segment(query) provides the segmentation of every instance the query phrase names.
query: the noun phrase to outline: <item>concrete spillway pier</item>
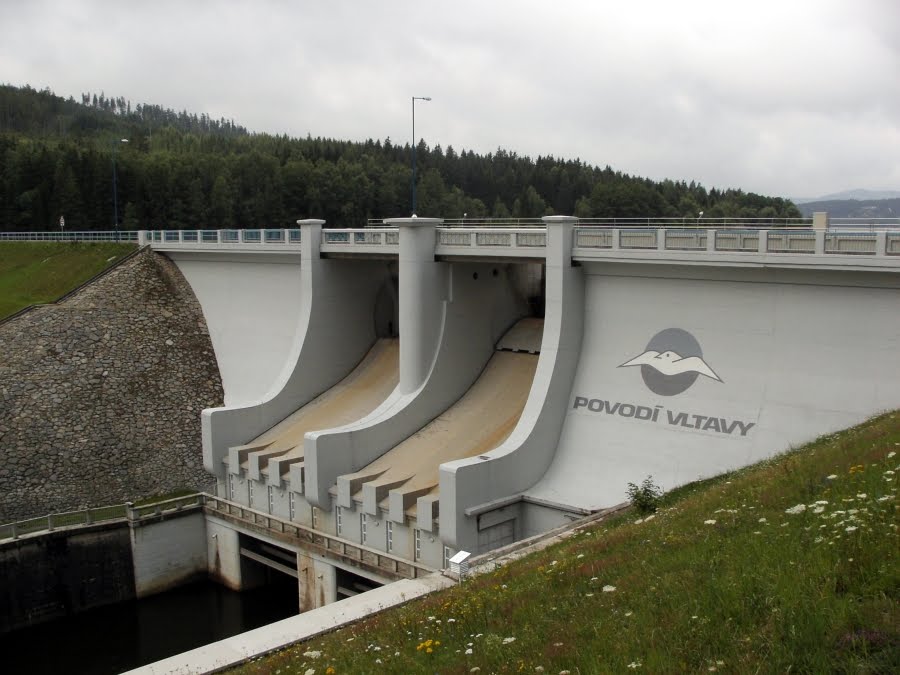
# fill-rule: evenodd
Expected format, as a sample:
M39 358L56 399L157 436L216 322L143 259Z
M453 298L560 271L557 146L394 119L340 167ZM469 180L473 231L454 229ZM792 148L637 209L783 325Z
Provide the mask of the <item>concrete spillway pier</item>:
M321 221L302 221L298 230L265 232L257 235L143 233L142 238L179 265L201 301L223 377L227 405L203 412L204 459L223 500L331 538L354 551L344 559L296 549L314 575L300 585L316 586L318 576L327 592L305 594L312 606L332 601L341 582L326 567L361 572L352 558L360 551L439 570L456 551L483 552L624 501L626 485L650 475L666 489L756 461L900 403L900 231L845 232L816 227L799 229L584 226L572 217L549 217L533 228L445 227L440 219L396 219L362 230L323 230ZM229 536L219 531L216 556L241 555L239 544L222 548ZM218 525L242 536L264 536L231 520ZM361 571L377 584L377 567Z

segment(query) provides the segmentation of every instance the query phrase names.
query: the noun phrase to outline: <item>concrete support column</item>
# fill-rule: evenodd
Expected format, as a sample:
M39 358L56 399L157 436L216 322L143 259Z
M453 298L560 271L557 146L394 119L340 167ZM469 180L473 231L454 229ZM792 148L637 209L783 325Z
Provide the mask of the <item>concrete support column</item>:
M827 212L813 212L813 223L812 228L818 230L825 230L828 228L829 220Z
M320 251L322 227L326 221L319 219L306 219L296 221L301 229L301 263L320 259Z
M299 607L301 613L333 603L337 598L337 584L336 569L333 565L320 561L305 553L298 551L297 556Z
M815 233L815 240L814 249L816 255L825 255L825 239L826 231L821 229L817 229Z
M143 247L149 243L148 232L145 230L138 230L138 243L139 247Z
M712 253L716 251L716 230L712 229L707 229L706 232L707 239L706 244L706 251Z
M768 230L760 230L758 233L758 254L768 254Z
M431 218L400 218L385 220L385 225L399 227L399 277L401 281L399 290L400 368L399 388L404 395L417 390L425 381L434 357L440 329L440 303L444 299L446 282L443 273L443 266L435 262L436 228L444 220Z

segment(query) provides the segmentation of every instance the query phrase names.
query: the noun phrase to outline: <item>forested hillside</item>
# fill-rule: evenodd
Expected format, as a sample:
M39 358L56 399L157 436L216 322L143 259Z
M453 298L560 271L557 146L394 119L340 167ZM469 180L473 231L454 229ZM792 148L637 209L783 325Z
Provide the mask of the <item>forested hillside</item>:
M359 227L368 219L409 215L411 190L410 145L395 145L390 139L357 142L251 133L231 120L169 110L156 105L133 105L126 99L86 93L79 100L61 98L49 91L0 85L0 230L54 230L62 214L68 230L113 228L113 159L117 170L119 221L124 229L165 228L287 227L300 218L324 218L331 227ZM686 180L656 182L574 160L523 157L503 149L484 155L418 143L417 148L417 213L443 217L535 217L554 213L593 217L696 216L701 209L707 217L800 217L791 201L732 190L709 189Z

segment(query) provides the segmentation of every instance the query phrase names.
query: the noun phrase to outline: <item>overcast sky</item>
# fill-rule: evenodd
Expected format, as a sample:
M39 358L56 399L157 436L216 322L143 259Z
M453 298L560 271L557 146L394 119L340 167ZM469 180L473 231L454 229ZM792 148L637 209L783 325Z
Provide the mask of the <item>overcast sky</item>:
M173 0L0 0L0 82L50 89L65 97L95 92L234 120L252 131L355 139L378 138L406 144L411 136L411 96L431 96L433 101L416 103L416 135L430 144L489 153L500 147L526 155L571 158L655 179L670 178L788 197L813 197L852 188L900 190L900 3L896 0L757 0L741 3L718 0L453 1Z

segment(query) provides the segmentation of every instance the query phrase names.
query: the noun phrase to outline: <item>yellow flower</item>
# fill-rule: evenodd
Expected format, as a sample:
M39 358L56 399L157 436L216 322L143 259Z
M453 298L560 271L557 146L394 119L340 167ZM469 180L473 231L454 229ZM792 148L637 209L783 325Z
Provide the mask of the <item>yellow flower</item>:
M429 646L426 650L426 653L433 653L433 649L430 647Z
M336 672L335 668L331 666L330 666L325 670L326 675L334 675Z

